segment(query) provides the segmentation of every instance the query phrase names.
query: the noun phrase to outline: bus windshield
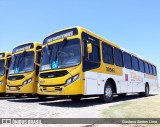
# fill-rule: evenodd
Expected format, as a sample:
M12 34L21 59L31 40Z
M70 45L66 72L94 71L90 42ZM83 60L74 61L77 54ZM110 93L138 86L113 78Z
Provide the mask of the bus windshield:
M57 43L47 46L42 49L42 59L41 64L40 71L49 70L53 69L64 68L72 66L75 66L79 64L80 62L80 43L79 39L74 39L70 40L65 40L61 42Z
M4 60L0 60L0 76L3 76L4 74L4 65L5 61Z
M12 62L9 70L9 74L14 74L23 73L30 72L34 70L34 52L23 52L25 53L18 54L13 56L12 58Z

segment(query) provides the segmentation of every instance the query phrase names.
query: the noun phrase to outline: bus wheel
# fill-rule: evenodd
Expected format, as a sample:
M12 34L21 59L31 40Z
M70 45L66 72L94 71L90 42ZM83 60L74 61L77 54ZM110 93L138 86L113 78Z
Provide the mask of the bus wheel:
M23 96L19 94L14 96L17 98L21 98Z
M101 100L104 102L109 103L107 102L112 102L113 98L113 88L110 82L106 82L106 84L104 90L104 94L100 96Z
M145 87L145 92L143 92L139 93L140 96L147 97L149 96L149 86L147 84Z
M81 96L71 96L71 100L74 102L77 102L81 100Z
M46 96L44 95L38 95L38 99L41 100L45 100L46 98Z

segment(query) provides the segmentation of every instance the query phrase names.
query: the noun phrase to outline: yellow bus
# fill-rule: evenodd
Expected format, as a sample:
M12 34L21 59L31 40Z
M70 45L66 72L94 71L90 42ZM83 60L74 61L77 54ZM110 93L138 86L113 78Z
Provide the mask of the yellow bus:
M128 93L138 93L144 96L148 96L150 92L156 90L158 87L156 66L153 64L145 60L137 55L125 50L113 43L93 33L81 27L74 27L58 31L50 35L44 39L42 49L42 58L40 67L38 89L38 94L43 95L64 96L68 96L74 101L80 100L81 98L87 96L98 96L105 102L111 102L113 99L113 95L117 94L124 97Z
M6 94L6 85L7 81L8 69L10 64L11 58L11 53L9 52L2 52L4 53L0 53L0 95L3 96Z
M29 42L18 46L13 49L12 55L12 59L11 64L9 70L7 81L7 87L6 89L7 93L15 95L16 97L20 97L22 95L33 95L37 93L37 85L38 81L39 67L41 55L41 52L36 52L40 50L41 50L42 46L43 45L38 42Z

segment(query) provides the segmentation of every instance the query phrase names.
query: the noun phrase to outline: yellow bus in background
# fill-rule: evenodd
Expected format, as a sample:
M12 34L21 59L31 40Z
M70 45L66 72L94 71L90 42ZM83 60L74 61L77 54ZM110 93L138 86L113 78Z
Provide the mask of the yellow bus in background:
M2 52L4 53L0 53L0 96L4 96L6 93L6 85L7 81L8 69L10 64L11 58L11 53L9 52Z
M13 94L17 97L19 97L22 95L33 95L37 93L37 85L38 81L39 67L41 55L41 52L36 52L42 49L41 45L42 46L40 43L36 42L30 42L18 46L13 49L12 56L12 61L9 70L7 81L7 87L6 89L7 93L12 94Z
M80 100L81 97L90 96L99 96L103 102L112 102L114 93L120 96L124 96L128 93L138 93L143 96L148 96L150 91L155 91L158 87L156 66L137 55L128 51L105 39L81 27L74 27L58 31L50 35L44 39L42 49L42 58L40 68L38 90L38 94L41 95L64 96L68 96L74 101Z

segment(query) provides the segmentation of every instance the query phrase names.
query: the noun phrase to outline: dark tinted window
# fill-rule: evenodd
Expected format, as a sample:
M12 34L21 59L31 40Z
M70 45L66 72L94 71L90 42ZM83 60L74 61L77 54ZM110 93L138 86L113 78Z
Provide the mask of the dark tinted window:
M82 46L83 52L82 50L83 56L83 72L93 69L100 67L100 48L99 50L100 46L100 41L96 38L90 35L83 32L82 35L83 44ZM88 54L87 49L87 44L90 43L92 44L92 53L90 54Z
M11 62L11 58L7 58L7 62L6 65L9 69Z
M144 61L143 61L139 59L139 67L141 72L145 72L144 67Z
M149 73L149 67L148 63L145 62L145 71L148 75Z
M36 49L37 50L42 49L42 47L41 46L37 46Z
M105 63L114 64L113 50L114 49L110 46L104 43L102 45L103 59Z
M153 70L152 65L149 64L149 68L151 76L153 74Z
M100 55L99 46L92 44L92 53L89 54L89 61L94 62L98 62L99 64L100 60Z
M115 62L116 65L122 67L123 65L123 58L122 51L120 51L120 50L115 48L114 50Z
M133 68L135 71L139 71L139 67L138 58L137 58L133 56L132 57L132 64Z
M125 68L132 69L131 59L131 55L125 52L123 53L124 63Z
M153 74L156 75L157 75L156 67L154 65L153 67Z

